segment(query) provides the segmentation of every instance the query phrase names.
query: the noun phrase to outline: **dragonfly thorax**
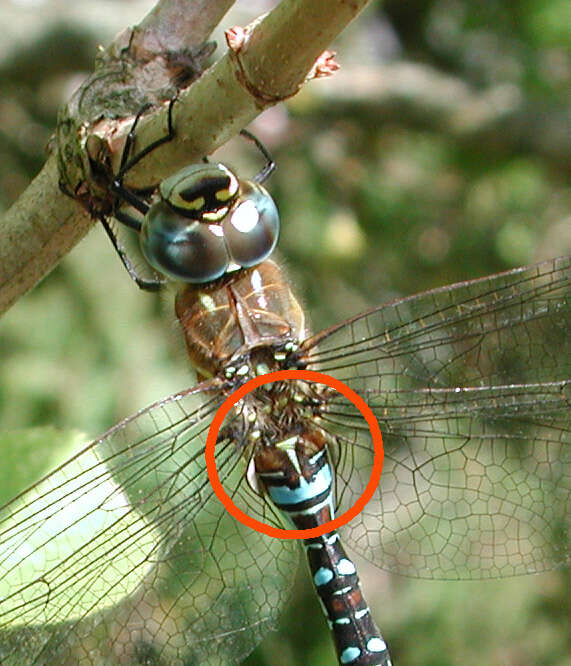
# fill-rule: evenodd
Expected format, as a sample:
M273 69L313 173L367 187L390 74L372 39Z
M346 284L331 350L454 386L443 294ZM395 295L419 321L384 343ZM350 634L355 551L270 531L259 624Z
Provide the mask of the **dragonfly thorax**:
M191 361L200 374L207 377L221 374L242 377L244 382L249 377L287 367L287 356L306 335L303 311L277 265L271 261L266 261L252 269L238 272L210 285L187 285L177 294L175 310L184 334L188 353Z

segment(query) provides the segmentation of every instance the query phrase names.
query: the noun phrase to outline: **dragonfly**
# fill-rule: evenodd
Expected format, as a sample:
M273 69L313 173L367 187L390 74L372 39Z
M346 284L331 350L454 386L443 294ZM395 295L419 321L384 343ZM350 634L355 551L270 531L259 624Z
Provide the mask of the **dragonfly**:
M270 258L277 241L277 209L262 184L265 174L245 182L221 164L195 165L163 183L152 202L126 197L144 221L120 213L117 217L140 233L146 258L158 272L183 280L174 303L189 357L201 380L197 385L163 399L124 420L0 509L0 664L238 664L276 623L288 595L302 550L307 554L311 576L333 634L339 664L391 664L388 648L365 601L354 564L344 551L344 543L383 569L426 578L489 578L544 571L569 565L571 364L571 257L563 257L488 277L451 285L378 306L320 332L310 333L304 312L282 268ZM269 538L233 519L216 498L206 472L204 456L209 427L223 402L248 379L281 369L316 370L339 379L365 399L382 428L385 455L381 480L366 508L343 529L302 541ZM374 457L371 435L356 407L330 388L299 379L266 385L238 403L226 419L216 441L217 471L229 496L245 513L269 525L309 528L353 507L368 481ZM206 225L217 249L200 261L201 276L181 274L189 256L182 250L199 222ZM261 221L251 246L233 242L236 229L254 230ZM121 194L121 178L113 186Z

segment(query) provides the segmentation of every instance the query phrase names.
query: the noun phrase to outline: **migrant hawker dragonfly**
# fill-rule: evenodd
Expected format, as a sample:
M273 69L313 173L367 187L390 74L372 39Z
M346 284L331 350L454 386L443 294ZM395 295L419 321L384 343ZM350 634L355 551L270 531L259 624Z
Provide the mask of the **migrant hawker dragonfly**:
M378 490L363 512L340 532L340 539L380 567L422 577L493 577L542 571L569 563L569 435L571 388L571 258L564 257L530 267L437 289L377 307L312 336L306 329L304 314L280 268L269 259L219 276L208 284L185 284L176 296L176 309L192 363L205 379L199 385L165 398L118 424L57 470L3 507L0 516L0 664L238 664L274 624L286 599L299 555L299 544L254 533L229 516L213 494L204 466L204 444L212 418L226 397L249 377L277 369L312 369L333 375L363 396L381 424L385 449L384 470ZM370 435L357 411L333 393L298 382L259 392L230 416L217 441L217 470L234 502L248 514L270 524L284 527L284 518L267 496L282 500L307 480L326 479L323 450L332 465L335 509L341 514L354 503L368 479L372 458ZM333 533L307 545L313 578L333 628L340 664L390 664L386 647L360 594L355 572ZM276 476L282 491L272 492Z

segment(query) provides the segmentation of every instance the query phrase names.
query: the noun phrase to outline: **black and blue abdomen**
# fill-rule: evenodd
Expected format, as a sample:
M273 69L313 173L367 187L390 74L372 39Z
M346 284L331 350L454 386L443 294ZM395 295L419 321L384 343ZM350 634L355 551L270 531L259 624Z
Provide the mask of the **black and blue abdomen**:
M315 538L304 540L313 582L333 634L340 666L391 666L388 650L379 630L372 619L369 608L363 596L355 566L347 556L335 531ZM332 471L324 444L315 453L316 439L309 441L302 437L293 437L261 450L255 457L256 475L275 505L297 529L310 529L331 521L334 517Z

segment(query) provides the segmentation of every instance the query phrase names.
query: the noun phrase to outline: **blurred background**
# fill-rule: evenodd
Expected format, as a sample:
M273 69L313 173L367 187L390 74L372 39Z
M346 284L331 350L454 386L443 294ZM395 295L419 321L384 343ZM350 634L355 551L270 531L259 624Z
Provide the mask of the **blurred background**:
M563 0L414 0L406 2L372 2L333 46L342 69L330 79L314 81L288 103L266 111L251 127L276 158L278 169L267 185L282 214L280 257L308 310L315 332L375 304L456 281L477 277L571 252L571 103L571 5ZM0 321L0 427L18 440L18 429L43 426L84 432L87 441L147 404L195 382L176 331L171 296L158 297L139 292L126 273L99 226L33 291L19 301ZM395 664L403 666L537 666L570 666L571 580L564 572L485 582L433 582L390 576L357 558L368 602L392 649ZM107 44L124 26L136 24L153 5L150 1L1 0L3 36L0 46L0 204L5 210L42 166L58 109L92 68L98 44ZM327 629L303 565L297 573L293 596L278 626L246 661L247 665L333 664L334 656ZM62 453L22 448L0 466L0 482L23 485L31 466L49 469ZM249 143L237 138L216 155L248 176L261 167L261 157ZM222 25L245 24L277 3L260 1L238 2ZM219 45L216 58L225 50L221 30L215 37Z

